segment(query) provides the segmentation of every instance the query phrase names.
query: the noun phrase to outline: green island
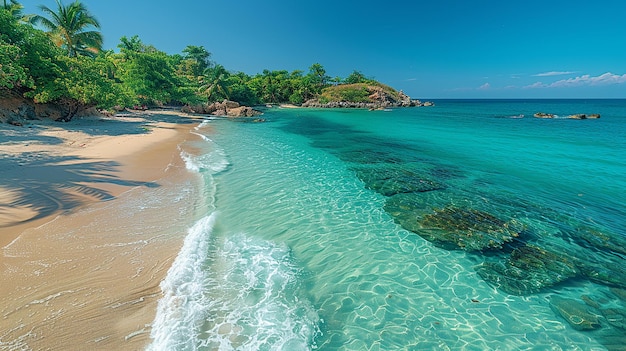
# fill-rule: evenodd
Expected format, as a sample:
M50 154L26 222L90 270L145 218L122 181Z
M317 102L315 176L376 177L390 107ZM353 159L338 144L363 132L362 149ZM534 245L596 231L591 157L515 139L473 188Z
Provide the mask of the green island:
M211 53L202 46L189 45L179 54L168 54L151 45L144 43L138 36L122 37L118 45L119 52L102 49L103 39L98 21L80 1L66 5L57 0L57 8L40 7L43 15L26 15L22 13L23 6L16 0L4 0L0 14L0 121L21 126L25 121L40 118L68 121L80 114L95 113L94 109L113 112L127 108L142 109L167 105L185 107L187 112L218 114L225 111L234 116L254 115L250 108L228 109L222 103L229 100L229 107L244 105L290 104L307 107L351 107L377 109L398 106L420 106L424 104L355 70L345 78L328 76L324 67L318 63L311 64L308 71L267 70L252 76L242 72L233 72L211 60Z

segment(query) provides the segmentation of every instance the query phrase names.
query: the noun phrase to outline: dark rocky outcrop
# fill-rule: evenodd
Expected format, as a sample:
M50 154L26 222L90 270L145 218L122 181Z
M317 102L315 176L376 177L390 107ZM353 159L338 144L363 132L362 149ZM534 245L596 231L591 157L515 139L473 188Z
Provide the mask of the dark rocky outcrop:
M538 112L533 115L536 118L550 119L555 117L555 115L553 114L541 112Z
M198 114L206 114L218 116L235 117L254 117L262 114L261 112L247 106L242 106L238 103L233 101L224 100L221 102L217 102L210 104L190 105L182 107L182 112Z
M68 121L75 117L88 116L97 116L102 114L99 111L92 107L85 106L75 101L68 100L58 101L54 103L38 104L29 99L13 95L8 95L4 96L0 96L0 123L7 123L17 126L21 126L33 121L48 119L63 122Z

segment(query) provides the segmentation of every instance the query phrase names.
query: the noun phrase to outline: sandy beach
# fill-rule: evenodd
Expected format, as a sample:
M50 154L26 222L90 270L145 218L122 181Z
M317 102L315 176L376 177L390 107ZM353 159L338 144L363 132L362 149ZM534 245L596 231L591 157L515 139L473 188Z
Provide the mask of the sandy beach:
M190 131L199 121L178 117L176 113L157 112L101 118L86 118L64 124L43 122L23 127L1 125L0 136L0 242L2 268L0 272L0 350L143 349L149 341L150 324L153 320L160 295L159 285L181 245L190 221L196 215L194 197L199 180L187 171L180 155L180 146L197 138ZM162 198L174 199L164 204Z

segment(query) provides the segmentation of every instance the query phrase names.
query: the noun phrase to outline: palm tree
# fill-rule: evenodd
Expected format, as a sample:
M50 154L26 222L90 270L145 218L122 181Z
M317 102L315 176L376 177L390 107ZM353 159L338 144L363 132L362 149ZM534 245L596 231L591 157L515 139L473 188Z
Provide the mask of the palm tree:
M17 19L21 19L22 17L22 13L23 5L19 4L17 0L10 0L8 3L7 0L4 0L3 6L2 9L6 10L11 14L13 18Z
M91 15L84 5L77 0L73 3L66 6L62 4L60 0L56 0L58 8L56 12L45 6L39 6L44 13L48 14L50 18L39 15L33 15L29 17L29 21L33 24L39 24L48 29L48 33L56 45L67 50L68 56L73 57L79 55L94 56L102 49L103 38L101 33L95 30L91 30L90 26L99 30L100 25L96 18Z
M206 69L204 75L200 76L200 86L199 90L200 94L206 96L209 102L224 98L228 99L229 97L230 91L227 80L230 74L222 65L217 65L214 67Z
M202 46L196 46L190 45L183 49L184 58L193 61L192 70L192 74L195 76L200 76L206 69L210 68L211 64L210 58L211 54Z

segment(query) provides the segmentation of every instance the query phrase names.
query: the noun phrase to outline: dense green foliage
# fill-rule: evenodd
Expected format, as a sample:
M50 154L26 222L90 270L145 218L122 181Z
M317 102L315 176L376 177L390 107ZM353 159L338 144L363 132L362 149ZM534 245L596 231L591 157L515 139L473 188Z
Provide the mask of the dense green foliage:
M118 46L120 52L101 51L102 39L99 23L78 0L67 6L58 1L56 11L41 5L44 15L21 16L22 6L15 0L4 1L4 6L0 7L0 96L21 96L32 99L37 103L54 103L68 107L68 120L81 108L95 107L109 109L115 106L128 107L138 105L157 106L167 104L200 104L229 99L247 105L274 103L287 103L300 104L310 99L319 97L325 89L345 83L376 83L356 70L344 81L338 77L331 79L321 64L313 63L307 71L265 70L261 73L251 76L241 72L232 72L211 60L211 53L201 46L188 46L179 54L170 55L142 42L138 36L122 37ZM325 93L326 98L353 101L365 101L368 91L364 88L354 89L340 89L333 93ZM40 24L46 32L34 26Z

